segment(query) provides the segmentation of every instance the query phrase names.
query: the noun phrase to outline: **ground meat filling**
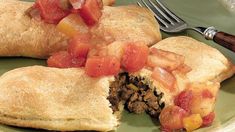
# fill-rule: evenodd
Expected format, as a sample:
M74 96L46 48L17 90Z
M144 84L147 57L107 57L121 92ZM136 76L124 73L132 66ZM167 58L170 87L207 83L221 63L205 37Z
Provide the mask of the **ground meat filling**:
M153 117L158 117L161 111L164 107L165 105L163 101L161 101L163 94L163 93L157 91L150 81L145 78L141 77L132 76L127 73L120 73L116 78L115 82L112 83L110 89L110 95L108 98L111 104L113 105L111 107L115 113L117 111L120 109L118 107L120 103L122 103L126 106L124 107L131 112L139 114L140 113L146 112L152 116Z

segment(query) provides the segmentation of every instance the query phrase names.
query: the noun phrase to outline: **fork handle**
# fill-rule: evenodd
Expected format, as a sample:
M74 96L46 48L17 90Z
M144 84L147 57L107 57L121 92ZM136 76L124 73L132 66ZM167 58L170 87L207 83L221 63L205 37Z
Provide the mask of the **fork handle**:
M230 49L231 51L235 52L235 36L224 32L217 32L213 38L214 42L215 42L226 48Z

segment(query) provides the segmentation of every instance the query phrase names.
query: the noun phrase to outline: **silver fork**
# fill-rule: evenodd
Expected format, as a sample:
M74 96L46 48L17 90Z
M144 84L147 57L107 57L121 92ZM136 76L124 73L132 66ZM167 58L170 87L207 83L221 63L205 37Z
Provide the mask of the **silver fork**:
M158 21L161 30L167 33L177 33L181 32L185 30L192 30L196 31L202 35L208 40L212 40L217 43L224 47L229 49L234 52L235 52L235 36L224 32L219 32L213 27L191 27L183 20L172 12L159 1L161 0L139 0L137 3L138 5L142 7L146 7L154 13L155 17Z

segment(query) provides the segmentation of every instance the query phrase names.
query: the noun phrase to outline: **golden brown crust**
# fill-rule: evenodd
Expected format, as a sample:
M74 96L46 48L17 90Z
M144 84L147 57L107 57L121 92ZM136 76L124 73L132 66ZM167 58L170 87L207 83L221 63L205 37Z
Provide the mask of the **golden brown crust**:
M93 32L94 36L101 40L106 42L109 43L116 41L140 41L144 42L148 45L152 45L161 40L161 35L159 27L159 25L151 12L145 8L140 7L133 5L127 5L129 6L108 7L108 6L104 7L103 14L99 23L98 26L92 29L92 34Z
M190 72L186 74L175 71L172 72L176 79L176 88L174 91L170 91L164 87L157 81L152 79L151 76L152 72L150 70L144 69L137 73L134 73L138 76L142 76L149 79L153 81L153 83L160 91L164 93L163 99L166 105L170 105L174 103L174 97L182 91L186 89L192 85L197 89L203 89L204 87L214 91L212 92L216 94L220 86L219 85L220 82L230 77L235 73L235 69L233 64L222 54L217 50L207 45L188 37L180 36L182 37L175 37L167 38L159 42L155 45L151 47L153 47L167 51L169 51L185 56L185 63L193 69ZM208 114L208 111L210 112L214 111L215 99L216 98L211 99L209 105L205 106L203 101L200 105L208 110L202 111L198 112L201 114ZM199 85L193 85L197 83Z
M167 38L161 41L155 45L152 47L154 47L168 51L174 52L181 55L185 56L185 63L192 68L192 71L187 74L187 76L191 82L199 82L216 81L220 82L232 76L235 72L232 67L234 66L225 56L216 49L209 46L192 38L184 36L179 36L181 37L173 37Z
M53 130L65 131L82 130L86 130L109 131L114 129L117 125L117 119L114 115L107 98L109 94L109 84L113 79L112 77L96 78L90 78L85 74L83 69L61 69L38 66L19 68L8 72L0 77L0 122L4 124L25 127L29 127Z
M52 25L37 21L27 16L25 12L28 8L32 6L32 3L12 0L0 0L0 27L1 25L0 34L0 56L23 56L39 58L45 58L54 52L61 50L65 50L68 44L63 41L66 39L64 35L60 34L56 29L54 25Z
M28 8L32 6L32 3L12 0L0 0L0 23L1 27L0 32L0 56L23 56L37 58L46 58L53 53L67 48L66 37L60 33L56 30L55 25L48 24L34 20L27 16L25 12ZM151 45L161 40L161 36L159 26L154 17L148 10L140 7L134 6L109 7L105 6L103 11L103 15L97 28L93 28L92 32L94 33L93 42L98 43L108 43L112 42L116 40L133 41L142 41L149 45Z
M235 65L229 61L228 64L228 66L229 68L217 76L212 80L210 81L217 82L221 82L227 79L228 78L229 78L235 74Z

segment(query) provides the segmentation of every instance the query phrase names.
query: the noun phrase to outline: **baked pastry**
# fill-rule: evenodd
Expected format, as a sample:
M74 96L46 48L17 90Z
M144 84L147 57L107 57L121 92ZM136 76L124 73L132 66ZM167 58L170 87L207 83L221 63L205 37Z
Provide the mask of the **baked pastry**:
M0 77L0 83L1 87L0 92L0 123L22 127L40 128L40 129L64 131L87 130L106 131L115 130L118 125L118 120L123 109L123 105L127 103L124 96L134 96L135 90L131 88L130 84L132 84L135 80L134 74L130 79L130 83L126 81L128 73L120 73L115 79L111 76L109 77L93 78L86 76L84 69L73 68L67 69L62 69L39 66L32 66L15 69L4 74ZM165 105L163 101L164 95L159 91L153 91L157 88L150 82L147 82L142 85L146 87L140 91L146 92L145 98L149 100L145 102L147 112L153 116L157 117ZM134 104L129 104L129 110L135 110L130 112L140 113L145 112L134 108ZM145 81L142 78L139 82Z
M85 130L108 131L116 129L120 115L123 109L124 104L130 112L137 113L147 112L153 117L157 118L164 107L173 104L173 94L171 94L150 77L150 73L146 68L137 73L127 74L129 73L121 73L115 77L92 78L87 76L84 70L76 68L64 69L52 68L40 66L32 66L15 69L4 74L0 78L0 83L1 87L0 92L0 122L4 124L23 127L40 128L40 129L64 131ZM144 96L141 98L144 99L136 101L136 97Z
M235 73L234 66L223 54L216 49L196 40L192 38L184 36L179 36L181 37L173 37L167 38L161 41L155 45L153 47L164 50L173 52L177 54L185 56L185 63L192 68L192 72L191 70L187 75L187 76L191 82L207 82L205 81L221 82L226 79L230 77Z
M14 0L0 0L0 27L1 25L0 34L0 56L23 56L39 58L44 58L48 56L52 53L56 51L65 50L68 44L65 42L66 38L65 36L57 31L54 25L48 24L32 19L25 13L28 9L33 4L29 2L18 1Z
M184 56L185 62L170 72L175 80L173 87L174 89L168 87L152 75L154 71L147 67L137 72L131 73L124 72L114 77L114 76L95 78L88 77L83 69L75 68L65 69L61 69L37 66L21 68L10 71L0 77L0 122L4 124L23 127L41 128L41 129L65 131L82 130L90 130L105 131L114 130L118 124L118 120L124 105L130 112L137 113L146 112L156 119L167 106L184 104L182 108L189 111L192 114L200 114L201 118L208 118L208 115L213 115L217 95L220 85L220 81L227 78L222 78L218 80L214 74L221 75L226 71L227 77L234 75L233 65L218 51L197 41L187 37L174 37L161 41L166 43L159 42L151 48L165 49L166 56L171 56L173 51ZM185 108L184 102L175 103L180 94L189 92L191 97L188 101L191 103ZM209 72L197 65L208 65L204 59L213 60L213 66ZM186 72L178 68L185 65L191 66L191 71ZM221 61L227 62L225 70L221 67ZM193 78L191 74L200 76L204 79ZM194 52L195 49L189 47L197 47L198 52ZM218 56L218 58L212 58L212 56ZM212 70L216 73L211 74ZM213 117L209 123L212 123ZM174 49L170 48L174 45ZM194 55L194 59L190 58ZM198 63L193 63L194 60ZM166 45L170 47L163 47Z
M1 39L0 42L0 56L20 56L38 58L45 58L49 57L52 53L67 49L67 37L59 32L54 25L44 23L44 22L35 20L29 17L26 12L31 7L33 3L14 0L0 0L0 27L1 25L0 34ZM146 9L140 7L134 6L108 7L105 6L103 10L103 15L98 25L92 29L93 35L93 41L97 42L106 43L110 43L116 40L120 40L137 41L143 40L146 44L150 45L155 43L161 40L161 36L158 24L153 15Z
M214 110L218 92L220 87L220 83L224 80L234 75L235 71L234 66L223 54L216 49L209 46L192 38L181 36L179 37L173 37L167 38L159 42L151 47L151 49L156 49L161 50L165 52L163 55L170 57L169 60L174 61L181 61L181 59L176 57L175 56L176 60L170 60L172 59L171 55L167 55L167 52L171 53L175 53L184 57L184 64L181 64L179 67L189 66L192 69L185 73L184 70L177 69L170 71L174 76L176 80L177 85L175 90L171 91L162 86L161 83L153 79L152 73L149 69L142 70L135 76L141 76L145 78L152 79L153 84L157 87L157 89L163 93L163 102L165 103L165 107L175 105L179 106L191 114L200 114L201 118L206 121L202 123L207 126L211 124L214 118ZM206 120L211 119L211 121L209 124ZM164 61L158 61L156 62L164 62L167 64L169 64ZM162 68L170 69L170 67L164 67Z
M145 43L150 46L161 40L161 35L159 25L156 20L154 16L148 9L139 7L140 6L133 5L129 5L127 6L109 7L105 7L103 10L103 14L99 23L96 27L93 28L91 32L99 39L108 43L116 41L131 41L129 42L141 41Z
M0 83L1 87L0 92L0 122L4 124L12 125L16 126L38 128L42 129L63 131L86 130L107 131L114 130L118 124L117 114L115 115L110 107L110 104L107 98L109 94L109 83L115 79L113 77L91 78L85 74L83 69L61 69L38 66L33 66L31 67L26 67L13 70L6 73L0 77Z

